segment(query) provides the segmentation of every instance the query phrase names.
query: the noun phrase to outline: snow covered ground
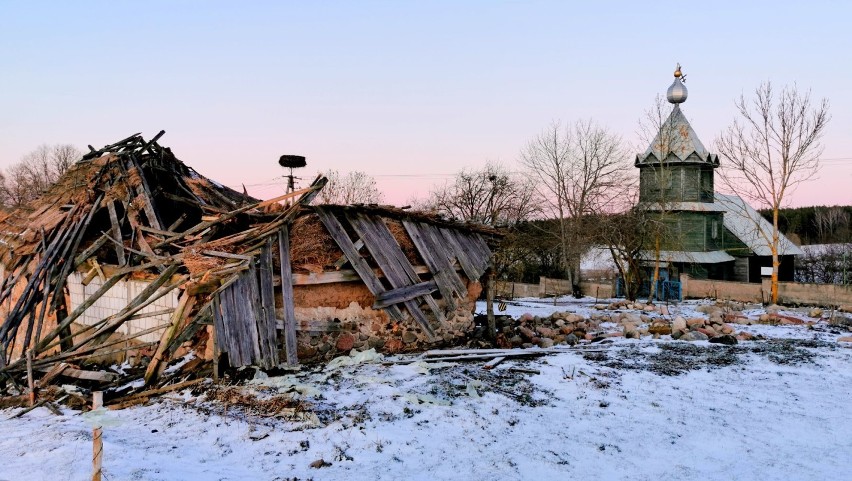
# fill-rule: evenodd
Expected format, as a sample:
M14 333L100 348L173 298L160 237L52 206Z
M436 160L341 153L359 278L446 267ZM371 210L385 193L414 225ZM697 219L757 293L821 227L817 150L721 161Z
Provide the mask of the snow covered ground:
M104 433L104 480L282 480L289 479L344 480L367 479L392 480L598 479L609 480L852 480L852 350L835 329L820 323L813 330L803 326L741 326L745 330L769 339L726 346L701 342L620 338L585 353L577 348L531 360L505 361L492 371L482 370L482 362L392 365L373 363L314 368L291 376L262 379L244 389L263 398L297 395L306 411L286 418L264 417L207 400L205 395L187 391L162 398L152 405L111 412ZM67 409L61 418L41 407L14 420L7 419L15 410L0 411L0 480L89 480L92 429L85 417ZM590 300L562 300L558 307L547 301L530 299L508 306L506 313L546 315L556 310L589 314ZM696 303L683 303L675 309L693 316ZM327 465L318 469L309 466L321 458ZM518 372L515 367L540 372Z

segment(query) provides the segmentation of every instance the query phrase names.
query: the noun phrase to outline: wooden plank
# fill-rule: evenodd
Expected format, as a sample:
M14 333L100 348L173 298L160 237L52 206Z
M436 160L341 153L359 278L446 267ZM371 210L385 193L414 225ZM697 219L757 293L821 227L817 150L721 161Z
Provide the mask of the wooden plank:
M386 307L390 305L396 304L415 299L422 296L429 295L438 289L437 284L435 280L431 280L425 282L384 292L376 297L376 302L372 305L373 309L378 309Z
M499 357L495 358L483 365L483 369L490 370L497 366L498 365L507 358L504 356Z
M464 246L469 246L471 252L476 253L476 259L475 261L480 269L486 270L490 264L491 257L491 252L484 243L478 234L471 234L458 232L457 236L464 240Z
M112 235L116 242L114 244L119 266L124 266L126 262L125 252L123 242L123 238L120 225L118 219L114 201L107 201L107 207L111 223Z
M229 320L232 316L231 312L231 292L237 282L234 282L216 296L214 316L214 323L216 326L217 342L220 353L226 353L228 357L229 366L235 356L239 357L239 353L236 349L233 343L233 335Z
M81 265L99 249L108 242L109 237L105 234L103 234L90 246L86 249L74 259L73 268L75 269Z
M270 236L260 253L258 274L260 283L260 294L262 313L258 318L258 329L261 353L261 366L269 370L278 365L277 337L276 325L274 292L272 280L273 274L273 264L271 251L272 247L272 239Z
M227 335L225 326L223 321L222 308L220 300L221 293L218 295L214 296L212 307L213 312L214 326L214 372L218 371L216 364L218 364L218 358L221 353L228 352L229 347L227 343Z
M348 261L345 255L343 255L336 261L332 265L336 270L340 270ZM360 250L364 245L363 241L359 238L354 244L357 250L361 251Z
M448 257L439 252L443 248L433 244L430 236L419 223L404 220L403 225L429 268L437 283L439 291L451 310L456 310L455 295L462 299L467 298L467 291L466 287L455 271Z
M334 283L345 282L362 282L361 278L355 270L344 270L303 274L293 273L293 285L310 285ZM414 270L418 275L425 274L431 274L432 270L426 266L413 266ZM379 269L372 269L377 278L384 278L384 273ZM454 265L449 268L454 271Z
M280 263L280 271L282 298L283 304L284 324L282 332L282 339L285 350L286 361L288 365L293 366L298 365L296 322L294 305L293 284L293 276L290 256L289 235L289 229L288 224L284 224L278 232L278 240Z
M161 230L146 226L140 224L140 225L136 226L141 230L148 233L164 237L168 237L172 236L176 234L176 232L168 230Z
M349 329L344 329L342 323L333 321L321 320L302 320L296 322L296 331L307 332L341 332ZM285 326L285 321L278 319L276 321L276 328L279 330L283 330Z
M250 264L248 274L245 278L246 289L241 300L242 306L251 308L243 316L241 320L241 324L246 336L244 341L246 346L251 349L251 364L258 362L262 357L259 341L259 336L257 319L263 315L262 311L258 280L257 268L252 264Z
M222 252L210 250L203 250L202 254L215 257L228 258L232 259L245 260L253 260L252 256Z
M390 258L395 249L402 255L401 247L391 238L392 242L385 239L369 220L363 215L347 212L346 217L359 236L363 239L369 252L385 274L392 287L397 288L405 287L411 284L410 280L401 269L398 259ZM423 328L430 337L434 339L435 333L428 320L415 301L411 300L402 303L412 316Z
M293 285L311 285L332 283L345 282L361 281L361 278L355 270L342 270L338 271L317 273L301 274L292 273L292 281Z
M421 223L420 226L423 233L429 240L434 247L433 253L434 252L436 256L442 256L446 259L448 264L453 265L457 263L457 256L452 246L445 240L443 235L438 227L429 224ZM460 278L458 282L464 286L466 292L466 283ZM457 264L461 267L461 262Z
M148 219L149 226L159 230L163 230L163 225L156 208L153 196L146 177L134 154L129 156L130 164L137 170L141 182L136 187L136 193L143 198L143 209Z
M334 215L326 209L317 207L316 211L320 219L332 237L349 260L350 263L359 275L372 294L377 296L386 290L380 281L378 277L359 253L353 242L350 240L343 227ZM390 317L398 322L403 322L405 318L397 306L390 306L385 309L388 313Z
M392 263L395 261L401 270L399 274L402 283L420 283L421 280L419 276L414 270L398 243L383 220L377 216L369 216L362 214L358 216L373 224L374 231L389 248L384 252ZM446 315L431 294L423 296L423 298L432 311L439 323L446 323ZM394 287L405 287L403 285ZM407 276L408 281L404 280Z
M478 270L465 251L459 244L454 235L449 230L442 228L437 228L437 229L450 251L459 262L466 275L471 281L478 281L482 273Z
M184 311L190 311L194 302L195 298L188 296L185 291L180 299L177 307L171 316L169 328L165 329L162 335L157 348L148 365L144 375L145 385L149 385L159 376L159 366L162 360L167 347L172 338L176 336L184 318Z

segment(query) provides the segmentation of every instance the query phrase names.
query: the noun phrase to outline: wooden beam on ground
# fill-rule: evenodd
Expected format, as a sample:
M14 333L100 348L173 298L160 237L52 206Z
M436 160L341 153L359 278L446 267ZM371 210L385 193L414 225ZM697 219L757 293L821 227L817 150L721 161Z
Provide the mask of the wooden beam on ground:
M171 339L176 335L184 316L185 311L191 310L191 304L188 308L191 299L194 303L194 297L190 297L184 292L177 307L172 315L170 325L164 332L160 340L159 344L146 369L144 377L145 385L149 385L158 375L159 366L165 351Z
M489 361L485 364L483 365L483 369L490 370L497 366L498 365L507 358L505 356L501 356L493 359Z

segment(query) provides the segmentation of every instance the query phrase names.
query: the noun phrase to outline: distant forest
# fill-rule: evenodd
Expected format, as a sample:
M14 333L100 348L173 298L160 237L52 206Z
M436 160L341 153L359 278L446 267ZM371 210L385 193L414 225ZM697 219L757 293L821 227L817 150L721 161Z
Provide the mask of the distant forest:
M803 245L852 242L852 206L812 206L797 208L787 208L779 210L779 229L795 242L799 242ZM759 211L768 221L772 223L772 210L765 209Z

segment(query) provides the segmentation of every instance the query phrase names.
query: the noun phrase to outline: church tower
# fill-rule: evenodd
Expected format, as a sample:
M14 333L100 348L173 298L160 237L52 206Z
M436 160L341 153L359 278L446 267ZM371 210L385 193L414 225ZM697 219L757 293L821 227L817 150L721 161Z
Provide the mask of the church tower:
M673 106L670 114L660 126L655 137L644 153L636 156L635 165L640 171L640 185L639 208L648 211L652 218L656 218L665 228L658 259L667 267L668 274L675 276L680 272L685 272L697 277L723 277L722 264L734 259L723 251L723 209L714 203L714 171L719 165L719 157L707 150L681 110L681 104L685 102L688 94L679 64L674 74L675 79L667 91L667 99ZM642 256L647 261L656 260L658 253L647 251Z

